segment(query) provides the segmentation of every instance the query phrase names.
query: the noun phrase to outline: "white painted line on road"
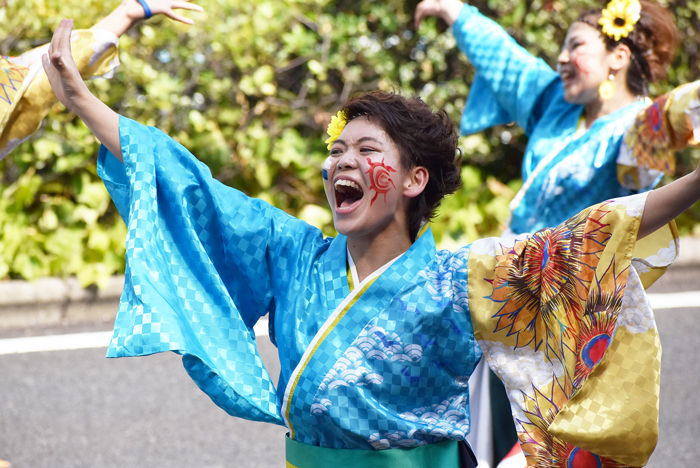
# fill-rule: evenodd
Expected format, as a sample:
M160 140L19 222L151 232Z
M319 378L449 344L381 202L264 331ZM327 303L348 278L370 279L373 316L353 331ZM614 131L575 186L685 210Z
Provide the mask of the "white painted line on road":
M689 308L700 307L700 291L687 291L689 292L647 294L651 306L653 310L676 308Z
M0 355L9 354L80 349L95 348L107 348L113 333L109 332L100 332L45 336L5 339L0 339ZM691 308L700 307L700 291L691 291L689 292L648 294L647 296L653 309L656 310L676 308ZM253 328L257 337L268 335L268 319L261 319Z
M7 354L25 353L46 351L69 350L92 348L98 348L102 347L106 349L113 333L111 332L99 332L44 336L17 338L0 340L0 355Z
M107 348L112 337L112 331L106 332L99 332L68 334L4 339L0 339L0 355L48 351L73 350L79 349L98 348ZM255 336L268 336L268 320L264 319L258 322L254 327Z

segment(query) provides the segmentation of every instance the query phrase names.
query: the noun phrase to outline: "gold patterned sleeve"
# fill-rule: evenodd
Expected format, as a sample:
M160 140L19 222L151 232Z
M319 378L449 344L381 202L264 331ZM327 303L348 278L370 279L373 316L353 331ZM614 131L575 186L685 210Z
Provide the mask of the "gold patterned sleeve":
M627 133L618 157L618 179L623 186L636 190L652 188L661 173L673 174L675 170L675 152L688 146L700 144L700 80L681 86L657 98L645 109L640 111Z
M0 72L0 84L5 92L0 92L0 159L2 159L37 130L50 109L57 101L41 65L41 56L48 51L48 43L16 57L2 58L2 66ZM72 50L76 64L84 79L99 77L111 78L119 64L117 47L118 39L115 35L105 30L74 30L71 40Z
M468 270L469 306L476 337L489 365L505 384L519 437L529 467L596 466L607 467L644 466L655 446L658 434L660 346L653 314L644 291L678 255L678 236L673 223L637 242L636 238L646 199L646 193L605 202L590 208L556 227L507 241L496 238L477 241L471 245Z

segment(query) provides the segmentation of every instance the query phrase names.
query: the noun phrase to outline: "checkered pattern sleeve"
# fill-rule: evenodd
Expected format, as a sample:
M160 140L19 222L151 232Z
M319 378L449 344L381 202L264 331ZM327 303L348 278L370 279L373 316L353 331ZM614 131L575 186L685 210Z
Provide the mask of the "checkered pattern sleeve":
M465 53L476 70L476 76L470 88L470 93L466 109L463 115L460 131L463 135L475 133L495 125L503 124L515 121L520 126L529 134L542 113L553 93L553 86L560 82L557 74L544 61L533 56L516 42L500 25L480 14L476 8L465 4L453 26L453 32L459 48Z
M22 85L20 94L15 97L17 101L11 108L6 115L2 115L3 111L0 105L0 160L4 157L36 131L52 106L58 101L42 68L41 57L48 51L48 43L16 57L10 57L11 62L27 69ZM72 53L76 64L84 80L98 77L111 78L119 65L117 46L118 38L109 31L99 29L95 30L77 30L72 33L71 40Z
M206 274L214 275L225 285L249 327L274 307L274 293L283 294L300 272L296 270L298 265L314 262L313 252L326 243L319 230L258 199L248 197L239 191L224 185L212 177L210 170L183 147L156 128L143 126L122 116L120 120L120 137L125 164L121 164L103 148L99 160L100 173L122 217L129 228L127 240L127 260L131 260L141 248L156 250L163 256L175 281L175 271L185 268L180 262L193 262L188 268L196 275L207 270L205 264L213 269ZM173 239L160 238L164 232L173 233ZM183 259L175 260L177 254Z
M98 161L98 170L127 226L125 284L107 357L137 356L172 350L183 355L184 367L202 390L231 415L262 421L280 423L279 404L273 384L259 356L252 327L261 316L273 310L285 295L292 294L296 283L306 277L325 241L320 231L258 199L251 198L215 180L208 169L182 146L157 129L143 126L122 116L119 128L124 165L102 147Z

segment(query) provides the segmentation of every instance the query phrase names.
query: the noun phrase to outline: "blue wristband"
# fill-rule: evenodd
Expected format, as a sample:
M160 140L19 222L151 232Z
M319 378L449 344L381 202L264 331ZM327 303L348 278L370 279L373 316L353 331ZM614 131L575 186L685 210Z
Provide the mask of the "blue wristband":
M148 5L145 0L138 0L139 2L142 6L145 12L145 19L149 19L152 15L152 13L150 8Z

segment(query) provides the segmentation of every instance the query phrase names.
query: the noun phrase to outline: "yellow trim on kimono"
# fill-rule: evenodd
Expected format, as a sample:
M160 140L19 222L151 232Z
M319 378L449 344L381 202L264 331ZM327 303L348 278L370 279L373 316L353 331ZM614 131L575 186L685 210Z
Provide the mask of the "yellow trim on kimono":
M315 338L313 343L302 358L302 362L301 367L297 367L286 401L285 417L291 432L291 437L294 438L294 429L292 424L289 419L291 404L295 388L302 374L319 346L345 315L357 301L379 276L379 273L376 276L368 278L362 288L355 294L351 293L348 297L349 301L345 302L338 308L342 308L339 313L335 314L329 318L330 323L326 322Z

